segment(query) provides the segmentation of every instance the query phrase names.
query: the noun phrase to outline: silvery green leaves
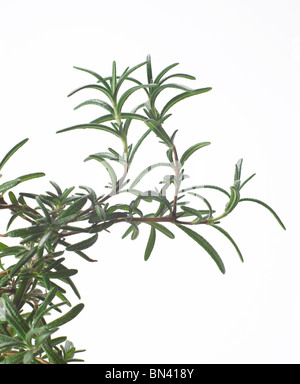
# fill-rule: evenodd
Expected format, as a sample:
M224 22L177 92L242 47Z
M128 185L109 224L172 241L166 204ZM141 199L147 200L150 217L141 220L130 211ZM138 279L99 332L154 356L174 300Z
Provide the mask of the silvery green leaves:
M10 209L11 215L6 230L0 237L7 237L10 242L16 239L19 243L12 245L0 244L0 349L0 363L44 364L48 363L63 364L77 360L74 356L78 351L65 336L52 337L54 333L78 315L83 310L83 304L73 305L67 296L69 288L79 300L80 294L73 280L79 270L68 266L69 254L74 254L90 262L96 261L84 253L96 244L104 231L108 232L118 223L127 224L127 228L122 238L138 239L144 228L149 230L145 246L144 259L152 257L161 235L173 240L175 235L168 227L172 225L200 246L200 251L205 251L223 274L225 266L217 250L201 233L203 225L224 236L231 244L233 250L243 262L243 257L238 245L224 228L220 226L221 221L235 210L241 201L253 202L268 209L284 229L284 225L273 209L260 200L241 196L244 186L253 178L255 173L242 181L242 158L235 164L233 183L227 189L207 183L181 187L189 177L185 169L197 155L201 156L205 152L199 150L209 145L208 141L192 143L180 154L176 149L177 131L176 127L169 131L170 112L176 104L190 97L211 91L211 87L195 88L172 81L176 79L195 80L193 76L179 72L171 72L179 63L173 63L154 74L150 54L145 61L120 72L117 63L113 61L110 75L103 76L91 70L75 67L79 71L92 77L94 82L75 89L69 96L86 92L93 92L97 95L81 102L74 108L90 107L99 113L89 122L62 129L58 132L86 129L92 129L111 134L121 147L113 145L87 157L85 161L96 160L104 171L104 193L98 194L92 187L80 185L76 193L74 187L63 189L55 181L50 181L52 189L42 194L23 192L16 196L10 189L25 181L43 176L41 172L24 175L2 183L0 187L0 209ZM164 160L159 159L149 162L147 168L140 167L137 174L132 176L132 164L138 152L151 135L164 145ZM207 195L210 192L218 194L224 199L224 209L219 215ZM25 139L14 146L0 162L0 171L7 162L29 139ZM156 178L156 183L142 188L142 184L149 181L149 177L165 169L165 174ZM122 192L129 200L116 201ZM131 138L134 129L140 130L132 143ZM59 316L47 322L47 316L55 313ZM72 307L66 312L61 311L66 305ZM162 99L172 92L176 92L168 99ZM94 180L101 178L100 170ZM142 69L145 75L136 76ZM157 155L154 149L150 157ZM130 107L132 101L137 104Z
M76 129L99 129L111 133L120 138L124 141L124 135L127 135L129 126L133 119L144 122L169 148L172 148L172 141L167 133L162 126L164 121L171 115L167 115L168 110L177 103L186 98L209 91L211 88L192 89L185 85L166 82L169 80L177 77L189 80L196 80L193 76L181 73L166 74L171 70L179 63L172 64L160 71L158 75L154 77L152 71L151 57L148 55L146 61L139 64L131 68L126 68L121 75L117 75L117 65L114 60L112 67L112 75L107 77L102 76L95 72L84 68L74 67L77 69L92 75L97 84L89 84L78 88L69 94L69 96L73 95L79 91L89 89L99 91L107 100L93 98L80 103L75 109L88 105L93 105L109 113L99 117L86 124L81 124L60 130L59 132L64 132ZM156 107L156 102L159 95L165 90L171 89L185 91L170 99L165 105L160 113ZM144 91L145 96L145 100L130 111L124 111L124 107L131 95L139 90ZM146 82L133 77L132 74L146 64ZM126 83L134 83L134 85L125 90L123 94L119 95L121 86ZM139 109L143 109L144 114L137 113ZM111 127L103 124L110 121Z

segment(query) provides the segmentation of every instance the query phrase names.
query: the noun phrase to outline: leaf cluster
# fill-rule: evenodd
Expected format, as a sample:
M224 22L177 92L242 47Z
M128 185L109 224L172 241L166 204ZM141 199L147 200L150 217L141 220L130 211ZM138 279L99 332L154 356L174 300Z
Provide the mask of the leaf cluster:
M91 187L80 185L77 191L74 186L64 189L55 182L50 180L51 189L42 194L23 192L16 196L12 190L17 184L45 175L41 172L33 173L15 178L0 185L0 209L8 209L12 213L2 238L10 238L18 241L14 246L0 242L0 363L63 364L80 360L73 356L80 351L65 337L52 335L64 324L74 319L83 309L82 302L72 307L67 288L80 300L80 294L73 280L79 270L66 267L66 259L70 252L90 262L96 261L86 254L86 250L95 245L102 231L109 232L110 227L122 222L128 225L122 239L128 236L133 240L137 239L142 227L148 228L149 235L145 248L144 259L148 260L153 252L157 239L157 231L173 240L176 236L167 226L172 225L187 235L209 255L221 272L225 274L225 266L217 250L198 232L203 224L215 229L229 240L242 262L243 257L238 245L220 223L227 216L235 210L240 202L253 202L265 207L285 230L282 221L271 207L262 201L249 197L241 197L241 189L253 178L254 174L242 181L242 159L235 164L233 182L228 189L214 185L201 185L183 186L188 177L185 171L189 158L211 143L207 141L192 144L179 156L176 146L176 130L170 134L164 122L171 117L170 110L178 103L188 98L210 91L210 87L192 89L186 85L170 82L174 78L196 80L193 76L182 73L170 73L179 63L174 63L163 69L155 76L152 71L151 56L145 61L118 74L117 65L113 62L111 75L106 77L87 69L74 67L78 70L93 76L94 83L82 86L71 92L69 97L82 90L90 89L98 91L101 98L84 100L75 109L91 104L104 113L90 122L61 129L59 133L80 129L94 129L108 133L119 139L122 146L122 153L112 148L88 156L85 161L95 160L107 170L108 181L107 185L108 193L98 193ZM155 163L141 170L131 181L129 177L132 163L137 152L150 135L154 135L163 146L165 161ZM147 190L138 189L141 181L157 168L167 169L168 173L159 182L160 187ZM206 197L194 191L212 189L218 191L226 200L224 211L218 214ZM156 106L159 96L169 88L181 93L174 96L161 107ZM129 112L126 108L128 99L139 90L143 96L138 105ZM15 152L26 143L26 139L12 147L0 163L0 170ZM136 142L130 143L128 134L134 123L143 131ZM144 80L134 77L136 71L146 68ZM130 197L127 203L115 201L121 193ZM118 162L124 171L119 176L115 166ZM71 308L64 315L61 309L64 305ZM188 201L192 196L197 204ZM14 227L21 220L23 225ZM127 88L121 93L126 83Z

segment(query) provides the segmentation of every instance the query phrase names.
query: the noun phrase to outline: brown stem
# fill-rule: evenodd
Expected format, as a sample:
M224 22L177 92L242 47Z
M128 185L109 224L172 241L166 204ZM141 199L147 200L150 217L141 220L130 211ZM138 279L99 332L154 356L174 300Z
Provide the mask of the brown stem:
M115 220L114 224L119 223L125 222L130 224L131 223L152 223L167 222L175 224L190 225L208 224L208 220L204 220L204 221L198 223L190 222L186 222L178 220L172 215L167 215L169 216L155 217L145 217L128 219L124 218L120 218ZM79 231L71 231L67 232L61 232L58 236L63 237L74 235L75 235L82 232ZM86 229L96 228L100 228L104 224L106 223L102 223L91 227ZM181 215L177 216L180 217Z
M0 202L0 209L9 209L13 212L16 213L17 211L25 208L28 211L39 215L39 213L35 210L31 208L28 206L24 206L24 207L20 205L8 204L4 201L3 197L1 197ZM23 218L28 221L28 222L33 223L33 220L25 216ZM26 215L26 212L23 213Z
M177 151L175 145L173 148L173 155L175 166L175 171L174 169L175 175L175 189L173 203L173 211L172 213L174 218L176 217L177 205L177 200L179 188L179 177L180 166L179 164Z

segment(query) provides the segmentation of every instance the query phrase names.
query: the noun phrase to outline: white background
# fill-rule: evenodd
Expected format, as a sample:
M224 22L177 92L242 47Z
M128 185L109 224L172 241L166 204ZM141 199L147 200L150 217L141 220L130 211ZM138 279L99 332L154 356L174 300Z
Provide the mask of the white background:
M75 70L73 66L86 67L108 77L112 61L116 59L119 72L145 60L147 54L151 54L155 73L173 62L179 62L178 71L196 75L197 81L183 83L196 88L211 86L213 91L186 100L174 107L167 125L171 132L178 128L177 142L180 153L195 142L211 141L211 145L201 150L189 160L188 173L196 184L215 184L228 189L232 182L235 162L242 157L244 162L243 179L256 172L256 176L243 190L243 196L261 199L273 207L285 223L287 231L283 231L269 212L262 207L251 203L242 203L223 223L243 252L245 263L241 264L231 244L217 232L209 228L201 228L201 232L221 254L227 270L223 277L208 255L186 235L173 228L177 239L171 240L158 233L156 246L148 262L144 262L143 255L149 231L147 226L136 241L120 238L127 226L114 227L110 234L104 233L88 254L99 262L90 264L70 253L67 264L80 270L74 278L86 307L79 317L62 331L80 348L88 349L82 356L88 363L300 363L300 321L299 252L298 248L299 226L295 218L299 211L299 168L300 4L298 0L244 0L128 1L64 0L40 1L0 0L0 96L1 152L3 156L15 143L27 137L31 140L5 165L3 181L31 172L44 171L48 176L17 187L15 191L42 192L51 188L48 180L54 180L63 187L89 185L101 193L108 176L99 164L84 163L83 159L90 154L106 150L108 145L120 150L118 141L112 143L108 134L94 131L77 131L56 135L57 130L94 119L99 113L95 106L73 112L73 107L96 94L87 92L68 98L67 94L77 87L94 81L89 75ZM142 147L138 158L137 170L158 161L165 161L163 148L154 137ZM218 193L211 193L212 201L222 208L226 202ZM145 129L137 123L132 130L139 135ZM136 73L145 80L144 69ZM5 214L0 231L5 232ZM72 301L75 305L79 301L71 294Z

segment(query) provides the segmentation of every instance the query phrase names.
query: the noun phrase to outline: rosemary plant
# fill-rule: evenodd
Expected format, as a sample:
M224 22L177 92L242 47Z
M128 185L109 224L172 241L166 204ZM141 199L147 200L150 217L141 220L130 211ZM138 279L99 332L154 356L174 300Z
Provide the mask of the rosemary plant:
M170 73L179 63L172 64L161 70L155 77L152 72L151 59L149 55L145 61L131 68L127 68L118 76L116 62L112 62L112 74L106 78L88 69L74 67L91 75L94 82L74 90L69 96L82 90L91 89L98 91L105 99L88 99L74 109L93 104L106 112L91 122L62 129L59 133L80 129L95 129L112 135L120 140L123 151L119 154L114 148L88 156L86 161L95 160L107 170L109 178L108 193L99 194L89 187L81 185L76 193L74 186L64 189L51 180L52 190L43 194L29 193L19 193L17 197L12 190L18 184L34 178L42 177L45 173L34 173L18 177L0 185L0 209L8 209L12 213L5 231L0 237L17 239L13 246L0 242L0 364L64 364L83 360L76 358L79 352L66 337L53 335L66 323L74 319L85 306L81 303L73 306L66 295L68 286L80 298L79 292L71 278L79 271L65 267L64 262L68 250L91 262L95 262L84 251L95 244L101 232L118 223L125 223L129 225L122 238L130 235L132 240L136 239L142 226L150 232L143 259L148 260L155 245L157 230L173 240L175 236L164 224L170 223L200 245L214 261L221 272L226 273L223 261L213 246L200 234L202 225L206 225L222 233L232 244L241 260L243 259L240 249L230 235L220 224L222 219L230 214L242 202L254 202L268 209L284 230L284 225L272 208L260 200L241 196L242 189L254 176L241 181L242 159L235 164L233 182L227 190L215 185L182 186L187 177L185 171L187 160L200 149L211 143L207 142L195 143L181 154L176 149L176 132L167 132L164 122L171 117L171 109L179 102L187 98L211 91L210 87L195 89L169 81L174 78L196 80L193 76L181 73ZM150 165L130 182L128 176L137 152L150 135L154 135L158 138L166 157L166 162ZM170 172L160 182L160 187L145 191L137 188L142 178L157 167L168 167ZM215 189L228 199L223 212L217 214L208 199L194 190ZM165 90L170 88L181 91L161 108L156 107L158 96ZM127 111L125 107L127 101L137 90L143 90L144 98L133 110ZM134 143L129 143L128 134L134 122L144 127L138 140ZM4 157L0 164L0 171L13 154L26 143L27 138L13 147ZM132 76L141 66L146 69L145 82ZM197 197L199 204L192 206L184 200L189 196ZM124 172L118 177L113 163L121 164ZM141 202L149 203L150 212L143 212ZM121 202L121 194L127 194L130 198L128 203ZM14 220L26 223L11 230ZM77 235L86 235L84 240L74 241ZM61 310L63 306L71 307L67 312ZM58 314L48 320L46 316ZM111 202L120 196L118 203Z

